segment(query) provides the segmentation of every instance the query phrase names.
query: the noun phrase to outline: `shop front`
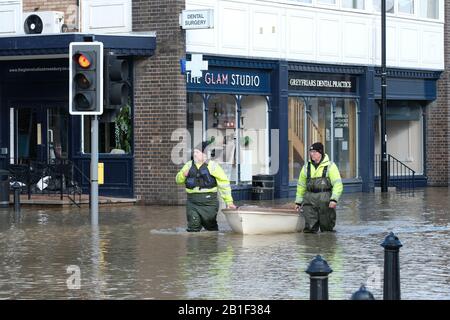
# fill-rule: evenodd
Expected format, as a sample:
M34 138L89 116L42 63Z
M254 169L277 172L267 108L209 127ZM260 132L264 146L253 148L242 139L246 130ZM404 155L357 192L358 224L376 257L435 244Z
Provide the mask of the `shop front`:
M271 117L272 85L272 70L276 64L269 62L265 63L246 60L225 60L209 57L209 70L203 72L202 78L194 78L187 72L187 127L190 137L190 143L193 147L204 141L210 142L210 156L221 164L230 180L233 191L233 195L236 200L245 199L250 199L252 176L271 173L270 162Z
M296 185L301 169L309 159L308 148L313 142L322 142L329 157L338 167L344 182L352 191L362 191L362 180L359 166L360 138L359 134L361 109L360 80L362 73L360 68L355 68L352 73L337 73L340 68L336 68L335 73L300 71L298 66L292 65L288 78L289 95L288 102L288 136L287 151L288 159L287 172L291 196L295 193Z

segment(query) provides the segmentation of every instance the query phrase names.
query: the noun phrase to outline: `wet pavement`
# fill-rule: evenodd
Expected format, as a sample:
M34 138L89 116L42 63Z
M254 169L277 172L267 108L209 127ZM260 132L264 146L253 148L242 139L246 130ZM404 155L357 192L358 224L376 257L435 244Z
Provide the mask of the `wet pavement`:
M305 271L312 258L318 254L327 260L333 271L329 279L329 299L348 299L364 282L377 299L382 299L383 259L384 255L381 243L388 232L393 231L403 244L400 253L402 299L450 299L450 229L449 190L445 188L427 188L411 194L388 193L345 194L338 207L336 233L263 235L244 236L232 233L223 215L219 215L219 232L185 233L185 208L164 206L100 207L100 228L91 228L88 209L52 209L44 210L23 207L21 217L16 216L12 209L0 209L0 299L309 299L309 278ZM289 201L285 199L276 202L282 204ZM261 202L263 206L271 202Z

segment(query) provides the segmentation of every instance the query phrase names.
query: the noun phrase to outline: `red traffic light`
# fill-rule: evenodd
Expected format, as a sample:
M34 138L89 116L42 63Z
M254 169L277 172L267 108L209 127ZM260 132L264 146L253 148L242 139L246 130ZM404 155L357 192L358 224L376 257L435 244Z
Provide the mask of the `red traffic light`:
M92 64L92 59L86 54L80 53L78 53L74 55L74 59L79 67L86 69L90 68Z

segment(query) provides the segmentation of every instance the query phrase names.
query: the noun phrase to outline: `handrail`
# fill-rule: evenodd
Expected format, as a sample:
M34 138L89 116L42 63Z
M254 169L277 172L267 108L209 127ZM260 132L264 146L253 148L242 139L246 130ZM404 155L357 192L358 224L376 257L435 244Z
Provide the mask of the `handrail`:
M388 186L392 186L401 189L415 189L415 176L416 172L410 167L392 155L388 154L388 169ZM375 156L375 168L374 177L381 177L381 155L377 154Z

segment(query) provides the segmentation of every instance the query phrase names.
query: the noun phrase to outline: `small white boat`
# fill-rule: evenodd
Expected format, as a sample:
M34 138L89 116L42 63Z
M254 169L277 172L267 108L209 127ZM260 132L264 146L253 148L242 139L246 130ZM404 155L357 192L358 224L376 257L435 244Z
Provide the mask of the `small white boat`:
M261 234L284 233L291 233L303 231L305 223L304 218L299 212L293 209L281 208L265 208L253 206L246 207L240 207L236 209L223 209L222 211L225 216L228 223L234 232L242 234Z

